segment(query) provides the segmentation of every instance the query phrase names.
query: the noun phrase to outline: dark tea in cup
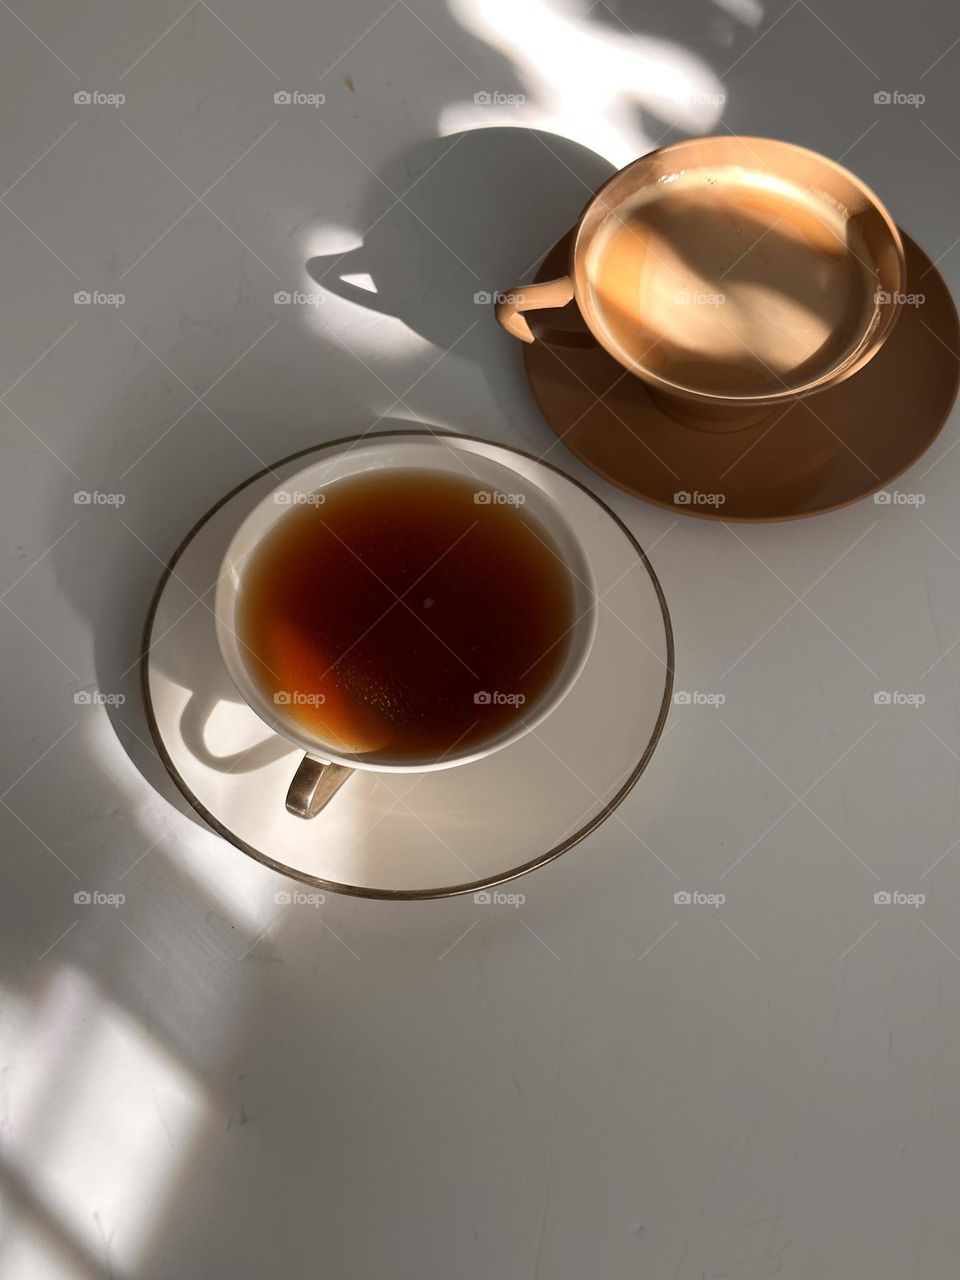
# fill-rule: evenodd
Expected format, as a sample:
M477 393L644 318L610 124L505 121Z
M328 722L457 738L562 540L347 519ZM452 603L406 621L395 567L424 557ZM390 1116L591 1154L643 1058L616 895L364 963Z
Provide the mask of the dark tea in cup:
M513 727L552 690L566 663L577 616L571 574L551 536L524 507L524 498L443 470L372 469L339 480L314 492L284 494L289 509L256 544L243 568L235 620L244 663L277 717L343 755L435 762L451 751L460 755Z

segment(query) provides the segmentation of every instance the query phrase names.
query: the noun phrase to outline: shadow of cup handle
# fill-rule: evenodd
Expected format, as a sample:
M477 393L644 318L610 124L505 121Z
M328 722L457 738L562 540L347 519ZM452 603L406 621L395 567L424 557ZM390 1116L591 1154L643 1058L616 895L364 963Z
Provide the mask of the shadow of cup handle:
M533 343L537 338L549 345L572 347L593 347L597 345L596 340L581 320L578 328L547 329L539 327L534 334L524 314L528 311L563 308L574 299L574 288L571 276L564 276L554 280L522 286L498 295L495 310L497 320L508 333L527 343Z
M339 764L324 762L305 754L292 780L286 796L286 810L293 815L305 819L314 818L335 795L355 770Z
M221 703L226 701L239 706L238 696L234 691L227 695L216 692L192 692L181 713L179 729L184 743L195 759L209 768L225 774L254 772L271 764L290 753L291 744L277 734L272 734L241 750L224 755L217 755L208 747L206 737L208 724Z

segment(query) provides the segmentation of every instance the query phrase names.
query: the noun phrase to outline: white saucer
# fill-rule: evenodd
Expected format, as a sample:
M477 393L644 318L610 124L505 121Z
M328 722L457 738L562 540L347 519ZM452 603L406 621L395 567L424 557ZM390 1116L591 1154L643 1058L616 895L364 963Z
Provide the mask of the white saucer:
M233 491L199 521L175 554L160 583L147 619L141 676L148 720L162 760L185 797L215 831L253 858L300 881L322 889L375 898L429 898L476 891L510 879L550 861L586 836L616 808L641 775L663 730L671 695L674 651L671 624L661 588L642 550L616 516L582 485L529 455L481 440L450 435L450 447L486 456L521 471L559 503L591 560L600 602L597 634L590 657L574 688L541 725L517 742L480 761L447 770L418 774L356 773L317 818L305 821L286 812L283 799L302 754L271 731L240 699L220 657L211 610L216 579L228 541L252 507L280 481L348 440L338 440L283 460ZM425 435L425 431L378 433L400 439Z

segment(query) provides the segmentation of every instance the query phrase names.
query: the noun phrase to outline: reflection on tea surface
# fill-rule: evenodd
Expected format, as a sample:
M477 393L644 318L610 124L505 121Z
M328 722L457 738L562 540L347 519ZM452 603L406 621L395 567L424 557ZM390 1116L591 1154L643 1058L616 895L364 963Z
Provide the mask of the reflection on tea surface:
M522 510L522 495L503 494L461 477L434 471L370 471L306 495L276 524L250 558L238 606L238 631L246 664L282 719L291 721L335 751L416 763L470 750L530 713L564 666L574 619L572 581L547 533Z

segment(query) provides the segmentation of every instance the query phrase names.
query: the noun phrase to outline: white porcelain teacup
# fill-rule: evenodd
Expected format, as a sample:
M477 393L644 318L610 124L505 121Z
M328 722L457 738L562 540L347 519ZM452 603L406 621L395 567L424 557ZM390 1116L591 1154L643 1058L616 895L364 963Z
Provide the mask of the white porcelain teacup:
M304 819L315 816L356 769L395 773L413 773L450 768L484 758L533 730L566 696L586 663L596 629L596 602L592 572L585 553L564 514L540 482L541 464L517 454L516 467L509 467L477 453L456 449L456 437L426 434L421 439L378 437L338 449L286 479L260 501L236 531L226 551L218 580L214 609L219 647L228 672L245 702L277 733L306 752L286 795L287 811ZM455 747L436 759L412 762L400 756L368 758L347 753L316 737L264 691L252 672L238 629L238 607L244 585L245 568L251 555L303 495L316 495L346 479L375 471L436 472L476 482L477 490L512 494L522 503L525 517L541 529L558 554L569 579L572 609L564 659L548 687L504 728L458 752Z

